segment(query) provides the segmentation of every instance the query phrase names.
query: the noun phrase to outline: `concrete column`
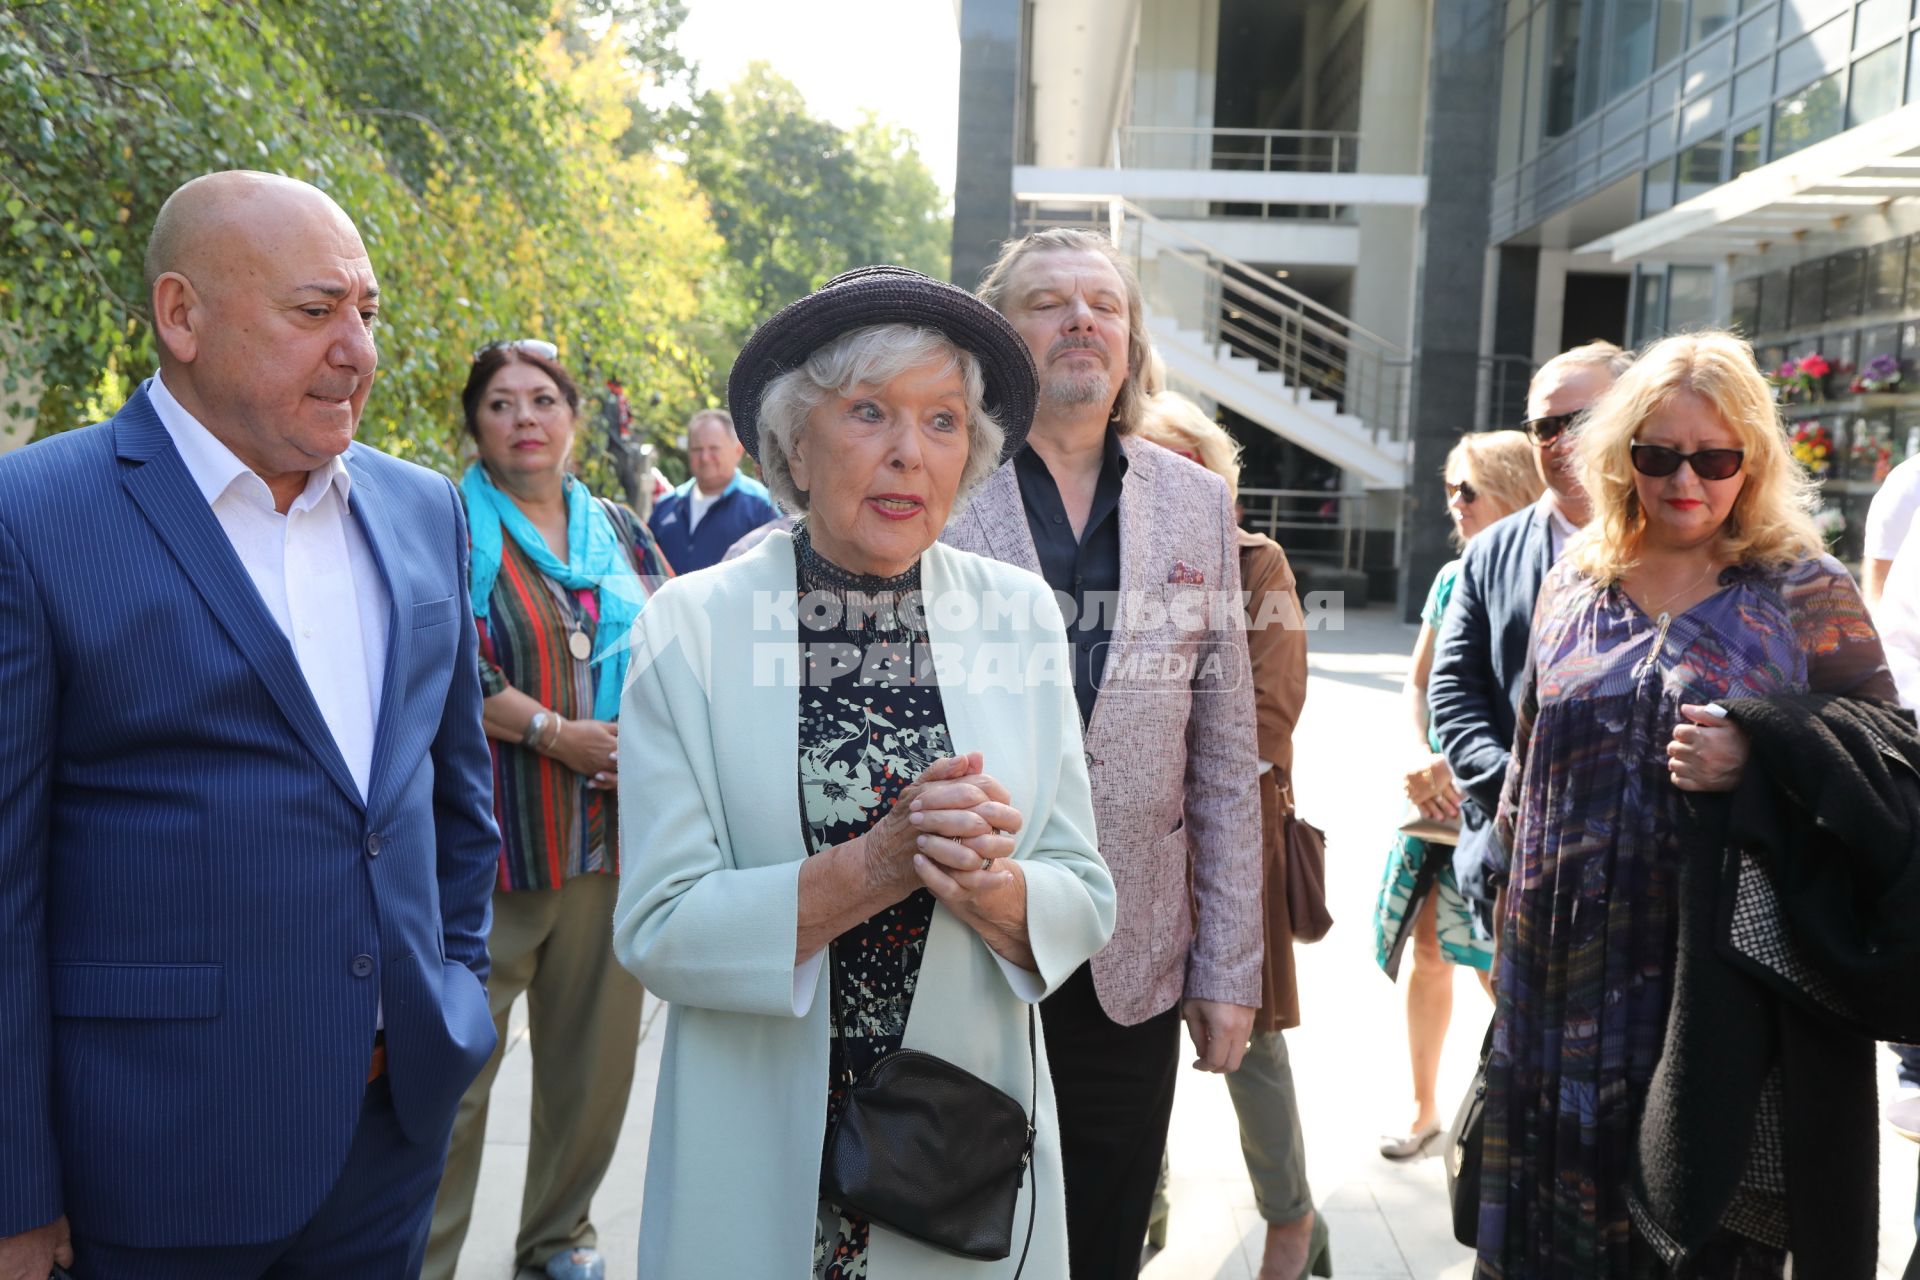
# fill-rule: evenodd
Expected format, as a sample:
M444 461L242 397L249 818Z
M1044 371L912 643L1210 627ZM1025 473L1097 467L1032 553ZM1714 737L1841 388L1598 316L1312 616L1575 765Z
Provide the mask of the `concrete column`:
M1426 81L1424 154L1430 189L1419 239L1419 286L1415 293L1411 480L1406 565L1401 591L1403 617L1413 622L1435 572L1451 555L1440 478L1445 456L1475 411L1484 281L1500 87L1503 0L1433 0L1431 54ZM1372 168L1366 157L1371 134L1362 147L1362 164Z
M1207 130L1214 124L1219 33L1219 0L1142 0L1127 125ZM1144 135L1133 138L1125 162L1130 168L1210 169L1211 137L1200 131L1192 134ZM1205 217L1209 211L1206 203L1154 202L1153 212L1165 217Z
M1541 250L1538 257L1537 288L1531 349L1536 367L1546 362L1565 347L1561 330L1566 300L1566 282L1571 254L1563 250Z
M952 281L971 290L997 254L998 245L1011 233L1014 214L1012 179L1020 130L1020 109L1028 97L1021 46L1023 27L1023 0L962 0L960 12L961 66L952 241Z
M1358 170L1365 173L1414 174L1422 171L1424 141L1422 123L1426 101L1429 0L1368 0L1364 17ZM1361 249L1353 283L1352 317L1356 322L1402 347L1411 347L1419 210L1362 205L1357 212Z

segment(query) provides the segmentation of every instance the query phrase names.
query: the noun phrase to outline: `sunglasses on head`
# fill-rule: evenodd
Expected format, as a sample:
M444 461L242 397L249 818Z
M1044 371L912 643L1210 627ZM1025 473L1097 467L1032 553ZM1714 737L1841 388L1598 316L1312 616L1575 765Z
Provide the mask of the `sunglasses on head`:
M1735 448L1711 448L1688 454L1663 446L1649 444L1633 443L1630 447L1631 464L1641 474L1655 478L1663 478L1675 474L1682 463L1688 464L1699 479L1706 480L1725 480L1737 474L1743 465L1744 450Z
M1560 435L1581 416L1584 411L1573 412L1528 419L1521 424L1522 428L1538 443L1544 444L1552 441Z
M1472 505L1477 499L1477 492L1471 483L1465 480L1457 482L1445 481L1444 485L1447 496L1450 500L1457 497L1463 505Z
M476 360L491 351L502 350L522 352L552 361L557 359L557 348L555 344L545 340L524 338L512 340L501 340L487 343L476 351L474 356Z

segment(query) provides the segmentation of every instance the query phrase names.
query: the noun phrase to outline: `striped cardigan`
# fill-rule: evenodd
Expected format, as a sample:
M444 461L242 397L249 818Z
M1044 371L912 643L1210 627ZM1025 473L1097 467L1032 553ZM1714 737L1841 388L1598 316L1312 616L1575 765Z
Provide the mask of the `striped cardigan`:
M502 840L496 887L501 890L554 889L580 874L618 874L616 793L587 787L585 778L552 759L515 743L489 738L493 756L494 809ZM567 719L590 717L600 670L572 658L566 643L576 621L591 639L597 636L597 607L593 591L568 592L541 572L511 537L505 539L501 568L491 594L488 618L476 618L483 694L489 697L514 687ZM632 549L635 569L650 590L672 572L645 525L626 506L605 502L617 531Z

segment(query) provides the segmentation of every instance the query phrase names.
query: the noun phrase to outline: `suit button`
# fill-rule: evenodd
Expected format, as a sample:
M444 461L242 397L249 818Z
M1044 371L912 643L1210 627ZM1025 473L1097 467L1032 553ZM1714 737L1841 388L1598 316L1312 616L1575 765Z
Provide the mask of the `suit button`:
M370 857L378 857L382 851L383 843L381 835L377 832L368 834L366 842L366 851Z
M351 965L351 971L355 977L364 978L371 976L374 970L374 962L371 956L362 954L353 958Z

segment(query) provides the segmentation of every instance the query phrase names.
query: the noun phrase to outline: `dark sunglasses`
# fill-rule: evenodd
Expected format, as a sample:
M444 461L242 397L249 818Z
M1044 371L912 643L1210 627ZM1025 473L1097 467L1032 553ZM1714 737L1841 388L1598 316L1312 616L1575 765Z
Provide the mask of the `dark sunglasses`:
M1454 482L1447 481L1444 485L1447 496L1450 500L1457 496L1463 505L1472 505L1477 499L1477 492L1469 481Z
M557 348L555 344L544 340L534 339L518 339L514 340L501 340L487 343L475 352L474 359L478 359L489 352L497 350L507 350L531 354L550 361L557 359Z
M1524 420L1521 426L1536 442L1543 444L1550 442L1556 438L1578 419L1584 411L1578 411Z
M1701 450L1688 454L1663 446L1633 443L1630 447L1631 464L1641 474L1655 478L1663 478L1675 474L1682 463L1688 464L1699 479L1706 480L1725 480L1737 474L1743 465L1744 449L1718 448Z

